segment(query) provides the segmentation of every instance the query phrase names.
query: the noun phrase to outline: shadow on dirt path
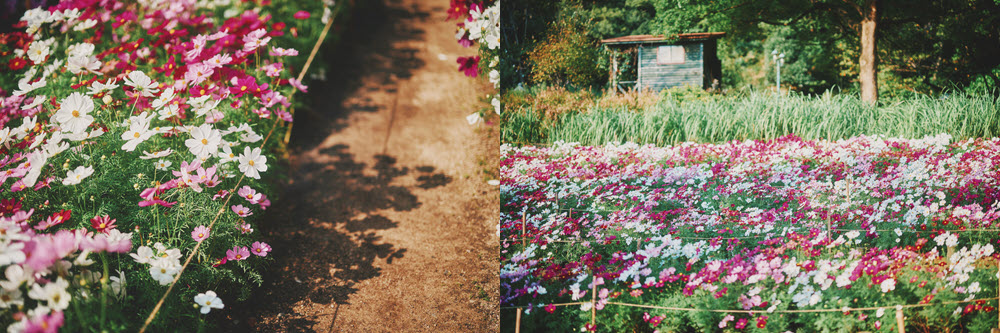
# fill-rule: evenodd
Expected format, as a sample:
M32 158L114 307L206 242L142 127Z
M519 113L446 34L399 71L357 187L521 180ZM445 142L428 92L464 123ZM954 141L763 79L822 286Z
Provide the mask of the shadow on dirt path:
M290 178L284 195L259 229L273 248L273 261L261 289L250 300L232 306L237 314L223 330L238 332L472 332L498 331L499 248L495 228L499 217L498 190L484 183L489 163L479 157L499 152L499 141L487 139L464 121L465 116L479 106L477 82L456 72L456 57L473 54L475 50L461 48L454 40L454 22L445 21L447 0L387 0L367 3L353 16L345 38L327 60L330 69L325 82L313 81L309 91L312 107L297 113L292 138Z
M399 6L396 1L371 1L361 6L351 19L351 24L335 52L328 52L324 61L331 65L325 81L314 80L310 88L310 107L297 115L291 142L293 148L300 151L314 148L333 132L339 131L348 125L346 117L355 112L375 112L392 106L376 99L381 96L398 93L397 80L411 77L413 72L424 66L425 62L416 56L417 48L396 46L402 42L419 40L425 35L425 31L411 22L427 20L430 14L413 7L405 8ZM368 93L380 96L365 96L358 93Z

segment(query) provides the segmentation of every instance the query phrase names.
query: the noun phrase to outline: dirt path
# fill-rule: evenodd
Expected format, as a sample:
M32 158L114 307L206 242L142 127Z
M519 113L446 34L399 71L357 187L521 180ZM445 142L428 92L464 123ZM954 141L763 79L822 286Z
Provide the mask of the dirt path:
M390 0L383 4L368 3L353 18L354 23L332 57L326 83L310 86L313 110L300 111L296 118L288 191L267 220L272 224L259 227L274 247L274 261L262 291L242 306L248 308L230 331L249 330L268 332L494 332L499 330L496 294L498 265L495 224L498 219L497 189L485 184L484 168L497 162L480 160L480 156L496 155L498 142L465 123L464 117L478 106L476 82L457 73L456 57L473 54L475 50L462 48L453 40L454 22L445 21L446 0Z

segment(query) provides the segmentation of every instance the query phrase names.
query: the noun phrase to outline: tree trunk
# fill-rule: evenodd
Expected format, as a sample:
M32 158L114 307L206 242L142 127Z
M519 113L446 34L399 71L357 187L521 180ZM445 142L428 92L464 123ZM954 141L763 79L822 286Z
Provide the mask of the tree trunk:
M877 14L877 0L867 0L862 8L864 12L861 24L861 39L860 72L859 78L861 89L861 97L863 102L870 104L876 104L878 95L877 75L876 40L875 34L876 30Z

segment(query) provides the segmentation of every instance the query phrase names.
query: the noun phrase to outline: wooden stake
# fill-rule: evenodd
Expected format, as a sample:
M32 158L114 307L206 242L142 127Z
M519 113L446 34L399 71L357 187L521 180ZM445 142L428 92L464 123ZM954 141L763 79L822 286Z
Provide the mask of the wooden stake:
M520 333L521 317L522 313L522 309L518 307L516 315L516 320L515 333Z
M896 319L898 330L899 333L905 333L905 328L904 317L902 309L898 308L897 307L896 314Z
M998 304L998 309L997 307L998 315L998 327L1000 327L1000 304ZM997 261L998 277L1000 277L1000 260ZM1000 279L998 279L998 299L1000 299ZM994 329L995 332L1000 330L1000 328L996 329Z

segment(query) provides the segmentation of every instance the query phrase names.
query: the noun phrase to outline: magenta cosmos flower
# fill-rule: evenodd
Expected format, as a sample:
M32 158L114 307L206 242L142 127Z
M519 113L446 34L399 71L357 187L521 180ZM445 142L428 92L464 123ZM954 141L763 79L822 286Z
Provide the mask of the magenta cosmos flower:
M251 247L251 253L258 256L265 257L272 249L268 244L261 242L254 242Z
M210 229L202 225L200 225L193 230L191 234L193 239L198 242L200 242L208 238L210 234Z
M233 212L240 216L241 217L246 217L252 215L252 212L246 207L242 205L233 205L231 208Z
M459 65L459 71L464 73L467 77L476 77L478 73L478 65L480 60L480 56L474 56L470 57L460 57L456 60Z
M250 256L250 250L246 247L241 247L237 246L232 249L227 251L227 255L226 260L234 260L238 261L245 260Z

